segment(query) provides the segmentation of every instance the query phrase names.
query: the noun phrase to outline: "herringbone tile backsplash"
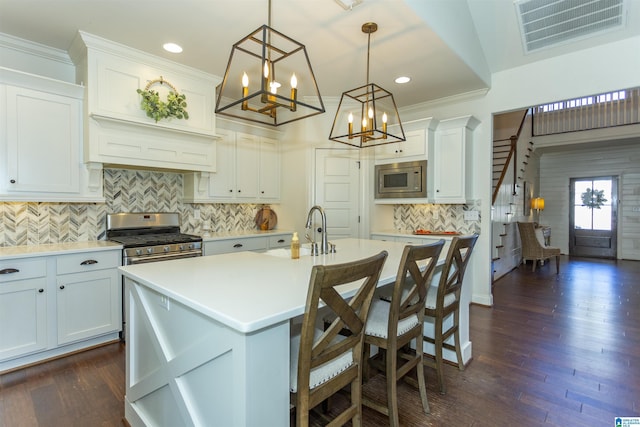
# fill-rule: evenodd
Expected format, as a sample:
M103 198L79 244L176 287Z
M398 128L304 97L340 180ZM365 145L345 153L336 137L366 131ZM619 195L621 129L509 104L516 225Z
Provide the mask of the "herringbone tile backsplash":
M395 230L403 232L411 232L417 229L422 229L436 231L455 231L465 234L480 233L480 221L464 221L464 211L471 210L479 210L481 201L477 200L473 204L461 205L420 204L414 205L394 205L394 212L393 224Z
M261 205L251 204L183 204L183 175L179 173L117 169L104 169L104 193L106 200L105 204L89 203L0 202L0 246L30 245L54 243L103 240L105 231L106 214L117 212L181 212L182 233L201 233L201 224L209 223L213 232L229 232L255 229L254 217ZM463 209L470 209L474 207L459 205L397 205L394 211L394 228L399 231L412 230L420 227L435 230L456 230L462 232L479 232L479 221L466 221L462 219ZM196 220L193 215L194 208L200 209L200 219Z

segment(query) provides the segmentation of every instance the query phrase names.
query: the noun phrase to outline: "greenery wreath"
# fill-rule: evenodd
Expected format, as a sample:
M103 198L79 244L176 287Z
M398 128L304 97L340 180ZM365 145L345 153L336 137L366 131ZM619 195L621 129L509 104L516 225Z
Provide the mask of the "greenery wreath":
M581 195L583 205L589 208L594 209L599 209L608 200L604 196L604 190L599 190L588 188Z
M160 79L151 80L144 90L136 89L137 93L141 95L141 109L145 111L146 115L150 118L154 119L156 123L160 120L174 117L178 119L188 119L189 117L186 107L187 107L186 98L185 94L179 94L176 88L170 83L164 80L161 75ZM153 84L167 84L172 90L168 93L166 102L162 101L158 92L150 89Z

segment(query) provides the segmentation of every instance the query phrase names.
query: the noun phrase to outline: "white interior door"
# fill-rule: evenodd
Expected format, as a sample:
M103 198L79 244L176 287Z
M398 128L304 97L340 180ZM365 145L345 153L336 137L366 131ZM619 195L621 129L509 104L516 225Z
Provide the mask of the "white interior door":
M315 204L320 206L325 210L327 221L328 240L349 237L359 238L359 207L360 169L359 152L355 149L315 149ZM321 226L320 215L315 214L313 231L318 235L312 236L317 242L321 239L317 231Z

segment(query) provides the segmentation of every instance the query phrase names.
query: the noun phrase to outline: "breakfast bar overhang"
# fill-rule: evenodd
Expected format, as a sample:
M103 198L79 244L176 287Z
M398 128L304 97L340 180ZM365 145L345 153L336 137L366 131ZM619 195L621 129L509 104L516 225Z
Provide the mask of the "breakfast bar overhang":
M319 256L304 256L292 261L286 254L244 252L128 266L119 268L125 279L127 324L125 408L125 419L132 426L289 426L289 345L291 320L304 314L307 291L312 266L316 264L335 264L368 257L386 249L389 254L380 277L378 287L394 282L405 243L358 239L343 239L335 241L338 252ZM471 345L468 334L468 307L465 303L460 316L461 338L465 363L471 356ZM355 293L356 285L345 285L342 294L347 297ZM434 327L425 324L425 334ZM442 255L439 262L440 269L446 255Z

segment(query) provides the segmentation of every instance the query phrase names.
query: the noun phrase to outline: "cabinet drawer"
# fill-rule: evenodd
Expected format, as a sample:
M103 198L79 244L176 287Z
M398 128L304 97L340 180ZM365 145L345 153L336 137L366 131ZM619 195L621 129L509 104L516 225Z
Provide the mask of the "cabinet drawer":
M291 239L292 235L280 235L276 236L270 236L269 239L269 249L272 249L285 247L289 247L291 243Z
M267 237L253 237L249 238L239 238L231 240L226 240L205 242L204 255L214 255L218 254L245 251L262 251L267 249L268 241Z
M0 283L31 278L43 277L47 275L46 259L42 258L34 258L32 259L21 259L0 261Z
M115 251L101 251L80 253L65 255L61 255L56 258L57 266L57 274L64 274L113 268L120 265L122 254L121 250Z

